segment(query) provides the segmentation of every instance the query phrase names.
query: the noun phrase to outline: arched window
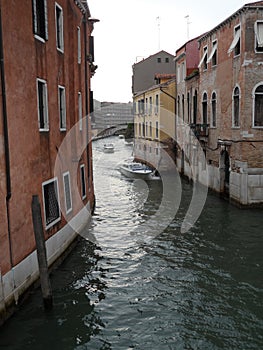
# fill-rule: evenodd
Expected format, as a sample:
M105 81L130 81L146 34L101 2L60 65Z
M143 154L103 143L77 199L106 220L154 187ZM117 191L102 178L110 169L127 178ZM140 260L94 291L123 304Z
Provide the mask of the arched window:
M240 91L239 87L235 87L233 94L233 113L232 126L235 127L240 127Z
M216 127L216 112L217 114L216 107L217 100L216 98L216 94L214 91L212 94L211 102L212 112L211 121L211 125L212 127Z
M184 93L182 96L182 118L184 122L185 118L185 111L184 108L185 110L184 101Z
M193 97L193 123L196 124L197 122L197 90L195 90L195 93Z
M263 127L263 84L257 86L254 92L253 96L254 100L253 113L253 126L256 127Z
M192 122L191 121L191 106L190 102L191 104L190 98L190 94L188 91L187 96L187 113L188 123Z
M205 91L203 94L202 104L203 120L203 124L207 124L207 114L208 116L207 107L207 94Z
M179 120L180 117L180 97L178 94L177 105L177 116Z

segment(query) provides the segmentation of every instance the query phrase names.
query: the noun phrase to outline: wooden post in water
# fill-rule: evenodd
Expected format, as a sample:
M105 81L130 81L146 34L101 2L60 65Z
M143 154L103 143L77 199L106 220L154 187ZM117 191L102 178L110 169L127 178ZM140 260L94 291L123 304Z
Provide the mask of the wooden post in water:
M42 220L41 211L38 195L32 195L32 215L34 231L36 244L39 269L41 287L44 305L45 309L51 309L53 305L53 300L51 286L49 278L46 251L45 241L44 237Z

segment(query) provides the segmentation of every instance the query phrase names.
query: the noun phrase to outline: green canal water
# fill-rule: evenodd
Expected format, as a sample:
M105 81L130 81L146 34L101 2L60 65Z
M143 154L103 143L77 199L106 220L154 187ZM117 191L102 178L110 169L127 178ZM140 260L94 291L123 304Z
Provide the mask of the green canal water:
M22 307L0 330L0 350L28 349L123 350L217 349L240 350L263 349L263 223L262 210L239 209L212 194L208 194L201 216L188 232L181 233L180 227L192 197L193 186L182 179L182 196L179 210L173 221L168 224L157 219L155 225L161 233L150 237L139 229L158 209L162 195L162 184L154 181L148 188L145 183L125 179L116 168L119 162L131 155L131 148L118 138L110 138L115 145L115 154L102 153L103 140L93 142L96 208L89 231L90 240L81 238L74 250L60 267L52 273L51 280L54 297L53 311L44 312L40 291L36 290Z

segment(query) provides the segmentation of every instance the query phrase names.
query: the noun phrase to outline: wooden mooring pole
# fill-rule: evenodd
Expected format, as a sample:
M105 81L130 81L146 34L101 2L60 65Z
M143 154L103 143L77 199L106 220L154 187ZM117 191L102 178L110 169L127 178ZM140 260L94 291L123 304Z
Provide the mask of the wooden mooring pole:
M53 306L53 302L52 291L48 271L48 266L47 261L45 241L44 237L42 220L41 211L38 195L32 195L32 215L34 231L36 244L39 269L41 287L44 306L45 309L51 309Z

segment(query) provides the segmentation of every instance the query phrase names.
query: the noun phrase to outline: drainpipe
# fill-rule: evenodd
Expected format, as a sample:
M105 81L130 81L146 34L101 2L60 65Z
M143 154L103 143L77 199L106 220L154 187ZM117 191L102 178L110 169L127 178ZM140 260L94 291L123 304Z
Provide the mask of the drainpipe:
M10 264L13 269L13 260L12 247L10 227L10 218L9 203L12 195L11 188L10 162L9 142L8 131L7 113L6 102L5 76L4 63L3 40L2 22L2 18L1 5L0 6L0 67L1 81L2 103L3 123L4 139L5 155L6 177L6 208L8 227L9 248L10 258Z

